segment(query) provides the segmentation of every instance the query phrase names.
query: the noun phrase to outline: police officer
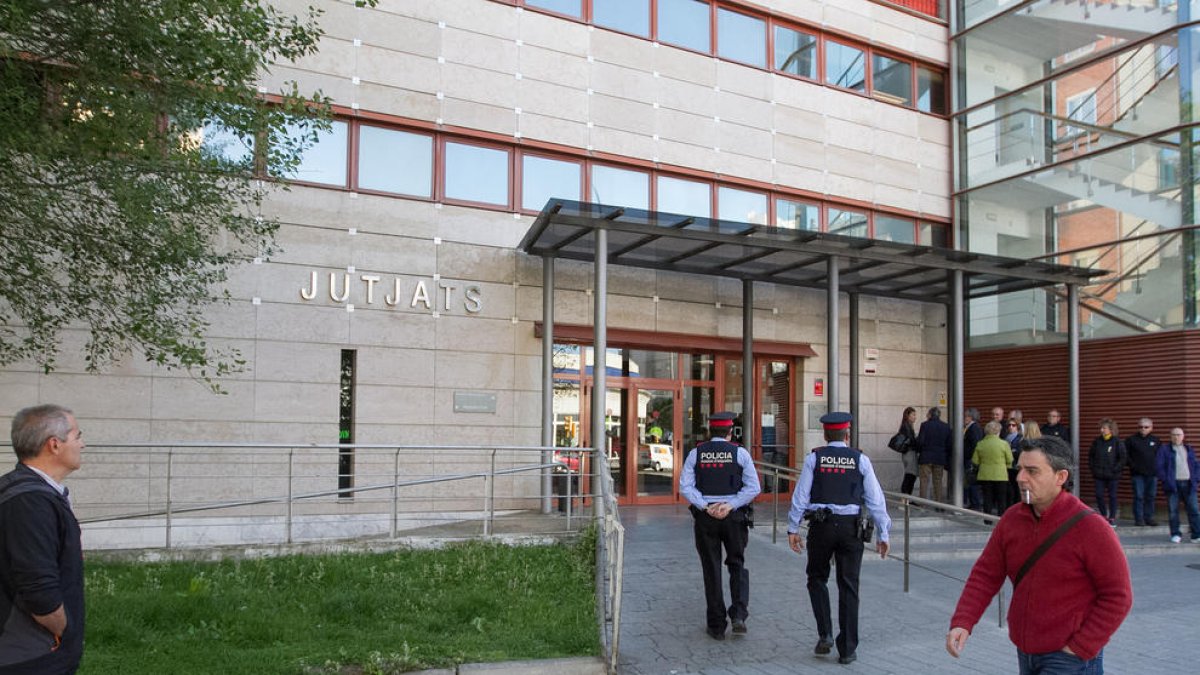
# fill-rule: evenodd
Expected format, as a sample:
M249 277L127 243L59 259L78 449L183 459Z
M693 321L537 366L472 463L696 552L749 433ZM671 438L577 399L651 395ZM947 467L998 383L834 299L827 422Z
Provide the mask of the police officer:
M859 450L846 445L852 416L845 412L832 412L820 417L827 445L817 448L805 458L801 474L793 494L789 516L788 537L791 548L799 554L804 550L804 542L800 534L800 520L809 520L808 535L809 557L807 568L807 586L819 634L819 640L814 651L818 656L830 653L833 646L830 601L827 587L831 558L836 560L839 597L839 633L836 639L840 664L855 662L858 640L859 578L864 547L861 507L864 501L878 530L876 550L883 559L887 555L890 523L883 494L868 457Z
M750 504L760 491L758 476L748 450L728 441L736 415L728 412L719 412L712 415L709 421L712 438L691 450L686 458L680 480L680 492L690 503L689 508L694 518L694 540L701 562L707 607L707 634L715 640L725 639L726 617L731 621L733 634L745 634L748 615L749 575L744 565L744 555L750 523ZM723 546L725 554L725 563L728 567L731 604L726 609L720 570Z

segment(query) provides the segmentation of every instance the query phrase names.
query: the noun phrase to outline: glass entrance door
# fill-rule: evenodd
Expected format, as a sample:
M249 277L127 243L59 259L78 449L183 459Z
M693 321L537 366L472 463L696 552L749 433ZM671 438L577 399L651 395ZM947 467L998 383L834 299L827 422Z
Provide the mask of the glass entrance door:
M636 493L642 503L659 500L641 499L652 497L665 497L667 502L675 495L681 461L675 441L676 417L676 391L672 389L639 389L633 390L637 415L636 464Z

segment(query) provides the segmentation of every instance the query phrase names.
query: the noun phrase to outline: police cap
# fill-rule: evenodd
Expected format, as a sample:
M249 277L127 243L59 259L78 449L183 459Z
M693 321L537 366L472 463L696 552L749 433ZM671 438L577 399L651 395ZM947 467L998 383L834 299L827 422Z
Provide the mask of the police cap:
M736 415L731 412L723 411L712 414L709 419L709 427L720 428L731 427L733 426Z
M842 412L834 411L821 416L820 421L825 429L832 430L844 429L849 428L851 422L853 418L851 414L847 412Z

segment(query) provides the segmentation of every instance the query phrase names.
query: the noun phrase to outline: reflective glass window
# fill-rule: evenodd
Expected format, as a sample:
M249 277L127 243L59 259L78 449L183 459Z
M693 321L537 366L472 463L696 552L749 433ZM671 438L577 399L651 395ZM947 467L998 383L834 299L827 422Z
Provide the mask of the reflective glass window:
M775 26L774 39L774 69L812 79L817 79L817 36L781 26Z
M828 209L828 232L845 236L868 237L868 221L866 213L832 208Z
M712 354L683 354L683 371L686 378L694 380L710 381L714 379L716 357Z
M433 140L431 136L364 125L359 128L358 187L365 190L375 190L428 198L432 196L433 170Z
M582 168L580 163L527 155L522 158L522 208L528 210L541 210L550 198L557 198L579 200L581 195L581 174Z
M766 194L724 187L718 187L718 218L725 220L766 225L768 216L768 200Z
M445 195L447 199L502 205L508 205L509 183L509 152L502 150L448 141L445 145Z
M917 109L937 114L945 114L947 110L946 98L945 76L943 72L917 66Z
M832 40L825 40L825 77L828 84L857 91L865 91L866 54L863 50L836 42Z
M666 379L676 379L678 359L676 353L671 352L630 349L628 353L628 359L631 364L630 369L632 374L636 374L643 378Z
M921 245L945 248L949 248L949 235L948 228L945 224L920 223L920 234L918 243Z
M1065 106L1066 108L1066 115L1069 119L1089 124L1095 124L1097 120L1097 114L1095 90L1090 90L1067 98Z
M253 137L242 139L230 131L227 127L209 121L204 125L199 134L202 152L207 156L217 158L228 163L244 165L248 168L252 165L254 154L254 141Z
M872 54L872 89L874 97L887 101L903 105L912 105L912 66L909 62L903 61L879 54Z
M649 209L649 178L647 173L594 164L591 171L591 201L602 204L640 209Z
M347 123L334 120L328 130L318 132L316 142L305 150L298 166L292 171L283 177L299 181L340 186L345 186L347 179L347 141L348 127ZM307 135L307 131L295 127L287 131L292 140Z
M876 214L874 222L875 228L874 238L886 241L911 244L915 242L916 233L914 221L880 214Z
M722 7L717 10L718 21L717 44L720 57L762 67L766 67L766 24L764 20L732 11Z
M578 18L582 18L582 4L583 0L525 0L525 5L545 9Z
M593 21L595 25L609 28L644 37L650 37L650 0L593 0Z
M776 227L792 229L799 229L811 231L820 231L820 207L816 204L783 199L776 199Z
M693 216L706 217L711 216L711 187L708 183L679 179L659 175L657 183L657 210L663 212Z
M658 0L657 27L659 41L707 53L711 51L710 6L708 2L697 0Z

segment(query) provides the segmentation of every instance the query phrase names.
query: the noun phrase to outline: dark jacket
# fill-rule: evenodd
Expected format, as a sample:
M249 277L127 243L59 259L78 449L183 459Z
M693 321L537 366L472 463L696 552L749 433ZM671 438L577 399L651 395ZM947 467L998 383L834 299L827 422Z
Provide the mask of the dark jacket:
M1041 427L1041 431L1043 435L1055 436L1069 443L1071 442L1070 430L1068 426L1061 423L1055 424L1047 424Z
M1155 476L1157 453L1162 443L1152 434L1146 436L1136 433L1127 438L1125 442L1128 464L1133 475L1146 476Z
M1175 492L1176 480L1176 454L1173 447L1170 443L1160 444L1156 459L1156 463L1158 479L1163 485L1168 494ZM1194 450L1191 445L1186 444L1183 446L1187 449L1188 465L1190 476L1190 490L1195 492L1200 481L1200 464L1197 460Z
M1107 480L1120 478L1127 462L1126 447L1120 438L1114 436L1106 440L1101 436L1097 436L1091 444L1088 455L1090 468L1093 478Z
M919 464L947 465L949 458L949 452L951 445L952 431L949 425L939 419L931 418L922 423L918 432Z
M0 478L0 673L71 673L79 664L83 650L84 618L83 566L79 526L66 498L58 493L41 476L20 463L16 469ZM31 617L51 613L61 606L66 610L67 624L60 647L52 652L54 637Z
M972 461L978 442L984 438L984 431L982 426L977 421L973 421L964 432L964 467L971 465Z

